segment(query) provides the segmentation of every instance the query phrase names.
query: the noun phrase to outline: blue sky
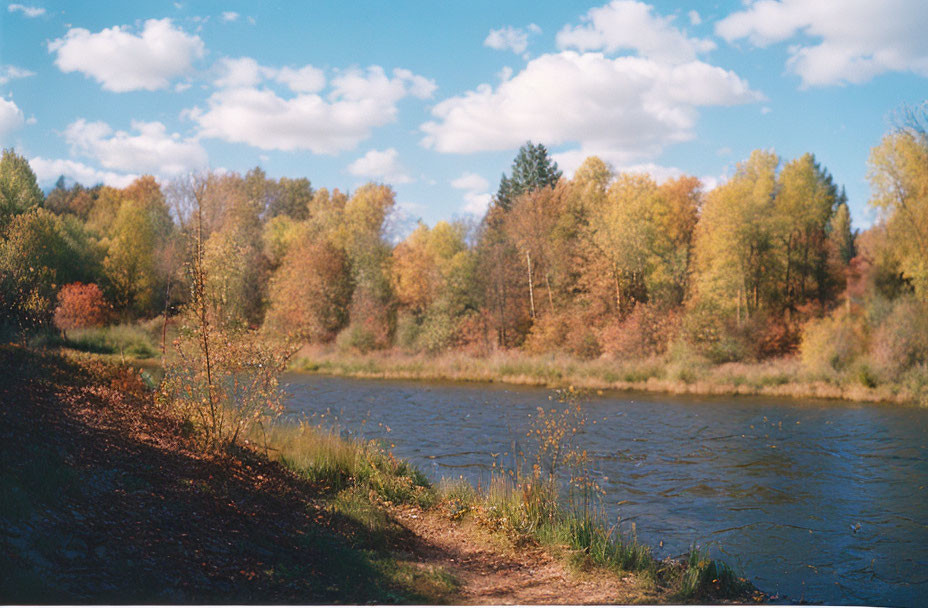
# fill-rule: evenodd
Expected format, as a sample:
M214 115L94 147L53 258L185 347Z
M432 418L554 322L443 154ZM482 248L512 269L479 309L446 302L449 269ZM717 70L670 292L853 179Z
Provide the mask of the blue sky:
M768 0L686 4L669 2L418 2L322 3L187 2L59 3L22 1L0 9L0 144L26 156L46 188L62 173L87 185L101 181L120 187L145 172L166 180L185 172L207 168L244 172L258 164L271 176L308 177L316 187L352 189L369 180L391 182L405 216L426 221L480 215L522 141L544 142L568 174L589 154L598 154L619 170L647 170L660 179L681 173L699 176L709 188L727 177L754 148L773 149L787 160L809 151L847 188L855 224L866 227L876 218L867 206L866 157L890 126L894 110L928 99L928 4L920 0Z

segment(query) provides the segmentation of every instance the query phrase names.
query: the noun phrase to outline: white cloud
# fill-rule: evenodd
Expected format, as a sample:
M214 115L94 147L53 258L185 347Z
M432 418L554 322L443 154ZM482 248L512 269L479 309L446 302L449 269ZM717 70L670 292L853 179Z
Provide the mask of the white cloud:
M332 154L352 149L369 136L372 129L396 121L397 103L407 96L429 98L436 88L434 82L407 70L395 69L390 78L380 66L371 66L367 70L353 69L340 72L331 80L329 94L302 92L323 84L323 73L303 70L282 74L278 71L265 72L258 65L258 76L286 79L289 86L297 89L297 95L286 98L267 88L259 88L257 82L215 92L207 101L206 109L196 107L184 113L199 125L201 136L248 144L266 150L307 150L321 154Z
M224 57L218 61L214 68L219 72L219 76L212 82L215 86L224 88L251 87L255 86L273 75L273 70L262 66L254 59L249 57L233 58Z
M46 9L44 8L23 5L23 4L14 3L8 5L8 12L14 12L18 11L23 13L26 17L31 18L38 17L46 13Z
M221 88L254 87L269 79L278 81L288 86L292 91L300 93L316 92L324 88L326 81L325 75L322 70L311 65L306 65L300 68L283 67L279 69L260 65L255 59L248 57L232 58L224 57L217 62L213 69L220 74L213 80L213 84Z
M30 165L40 184L50 184L55 182L59 176L63 175L86 186L94 185L99 183L118 188L124 188L131 184L139 176L132 174L121 174L109 171L102 171L72 160L60 159L47 159L40 157L36 157L29 160Z
M577 144L583 152L609 152L609 160L619 166L658 155L665 145L693 138L699 106L723 106L752 102L762 97L733 72L698 61L674 65L636 57L608 58L599 53L564 52L540 56L530 62L519 74L499 84L495 89L486 83L464 94L441 101L431 110L435 120L422 124L424 146L446 153L468 153L482 151L515 149L527 140L542 142L549 146Z
M452 187L457 189L464 190L463 198L465 202L461 210L466 213L481 217L485 214L492 200L492 195L487 191L489 187L489 183L486 179L479 175L471 172L466 172L451 182Z
M479 191L482 190L487 190L489 187L489 182L481 176L475 173L467 172L462 175L451 182L452 187L458 189Z
M226 11L222 13L222 20L225 22L232 22L236 21L240 17L239 13L232 11Z
M4 85L14 79L30 77L35 75L35 73L25 69L10 65L0 66L0 85Z
M688 12L688 17L690 21L691 25L696 26L700 25L702 22L702 18L696 10L692 10Z
M925 34L925 25L928 21L928 4L922 0L885 0L879 3L868 0L819 0L813 3L802 0L760 0L716 23L716 33L730 42L747 38L753 45L762 47L797 38L794 44L790 46L787 67L801 77L803 86L820 86L851 83L860 84L886 72L913 72L921 76L928 76L928 38Z
M582 19L583 25L564 27L556 36L558 48L585 51L598 50L608 54L624 50L635 50L640 56L667 62L680 63L693 61L698 55L714 49L716 45L710 40L687 37L686 33L672 26L673 17L664 17L654 14L651 5L631 0L614 0L610 4L590 10Z
M414 181L406 173L404 168L398 161L398 151L392 147L381 151L373 149L369 151L363 156L357 159L347 167L350 174L360 177L369 178L392 184L408 183Z
M208 160L206 152L196 139L184 139L178 134L168 134L165 125L159 122L132 121L132 129L138 133L133 135L124 131L115 131L105 122L87 122L82 118L68 125L64 135L74 154L82 154L94 159L107 169L137 173L150 173L159 176L173 176L207 166Z
M168 87L171 79L191 70L193 61L204 56L206 46L198 36L188 34L174 27L170 19L151 19L146 21L140 35L130 32L128 27L116 26L94 33L82 28L71 28L64 37L47 43L49 52L56 54L55 64L64 72L78 71L98 81L105 90L120 92L139 90L156 90Z
M538 34L542 30L534 23L524 28L516 28L509 26L491 30L484 41L484 45L495 50L510 50L517 54L522 54L527 50L529 34Z
M17 105L11 100L0 98L0 143L5 142L6 137L9 133L22 127L25 121L23 113Z
M301 68L295 69L288 67L281 68L275 75L276 80L285 84L293 91L299 93L314 93L324 89L326 82L324 72L320 69L310 65L307 65Z

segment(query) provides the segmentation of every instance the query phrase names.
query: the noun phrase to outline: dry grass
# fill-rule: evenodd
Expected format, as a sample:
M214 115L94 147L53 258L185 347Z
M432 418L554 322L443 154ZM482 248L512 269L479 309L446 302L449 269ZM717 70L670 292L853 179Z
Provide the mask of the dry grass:
M498 352L488 357L474 357L457 351L436 355L412 355L393 350L373 352L364 355L341 352L333 348L312 346L303 348L294 359L292 370L352 377L501 383L555 387L573 386L593 390L621 390L703 395L760 395L781 397L838 399L858 402L917 403L919 398L909 387L896 383L885 383L872 386L853 372L824 374L807 370L797 358L784 358L754 363L728 363L716 365L694 356L674 354L637 360L620 360L605 358L587 361L561 354L531 355L518 352Z

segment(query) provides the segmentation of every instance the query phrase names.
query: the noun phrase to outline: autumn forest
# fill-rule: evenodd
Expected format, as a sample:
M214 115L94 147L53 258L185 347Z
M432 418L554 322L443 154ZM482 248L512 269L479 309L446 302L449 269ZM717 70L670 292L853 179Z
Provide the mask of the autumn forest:
M658 183L646 174L616 173L599 158L589 157L569 180L562 175L542 144L528 143L521 148L483 220L420 224L398 243L387 238L396 200L390 185L370 183L351 192L313 188L308 178L268 178L259 167L246 173L200 173L165 184L144 176L126 188L59 184L45 195L24 159L11 150L4 151L0 176L3 236L0 275L4 331L9 337L160 318L165 326L191 301L191 255L201 255L210 315L217 326L233 331L267 331L305 343L334 344L337 349L362 353L385 349L432 354L455 349L476 356L511 348L534 354L560 352L578 358L698 357L716 364L798 355L806 367L828 375L850 373L866 382L926 383L928 272L928 137L917 113L907 123L888 133L870 155L871 205L879 209L879 222L862 233L853 228L844 191L812 154L784 160L771 151L757 150L740 163L730 180L707 192L697 178L684 176Z

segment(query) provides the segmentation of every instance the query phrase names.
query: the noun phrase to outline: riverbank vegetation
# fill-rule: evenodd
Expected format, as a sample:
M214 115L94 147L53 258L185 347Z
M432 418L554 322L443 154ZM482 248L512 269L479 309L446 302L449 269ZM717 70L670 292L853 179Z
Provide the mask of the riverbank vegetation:
M6 602L124 602L473 603L475 599L521 598L511 584L500 590L469 585L484 568L506 573L509 551L520 556L520 572L533 568L556 569L550 580L527 577L526 588L558 602L647 600L653 602L719 598L764 599L743 581L729 576L728 568L696 552L686 563L656 562L645 548L600 525L593 512L576 510L579 503L559 500L548 469L529 472L525 477L502 476L488 493L460 483L432 486L414 467L393 457L387 446L340 438L321 428L305 426L257 426L220 448L203 440L210 427L190 427L183 411L163 402L135 367L121 366L92 355L0 346L0 374L9 380L0 387L5 407L0 411L3 495L0 501L0 545L7 574L0 584L0 595ZM538 425L540 445L548 446L536 462L552 462L553 449L574 464L564 410L556 409ZM550 552L597 581L598 595L583 595L568 572L548 560ZM457 546L437 551L428 531L401 523L427 521L445 533L454 528ZM474 557L463 565L454 561L475 546ZM487 533L513 549L482 542Z
M307 178L269 178L259 167L245 174L206 173L161 184L149 175L122 189L59 182L47 195L40 190L26 160L7 149L0 162L0 330L6 340L65 339L75 348L142 358L167 352L183 330L182 312L203 291L199 314L220 331L254 332L313 349L304 366L341 374L366 355L377 374L416 376L417 365L425 377L562 379L591 386L730 393L751 392L924 402L928 383L928 190L926 116L923 108L903 112L895 127L871 151L869 176L877 222L865 231L855 230L844 191L811 153L789 160L759 149L742 162L728 180L711 189L687 175L659 183L646 174L617 173L595 156L590 158L567 180L542 145L524 145L480 222L460 221L404 227L389 186L369 183L350 193L313 187ZM146 341L131 334L143 327Z

